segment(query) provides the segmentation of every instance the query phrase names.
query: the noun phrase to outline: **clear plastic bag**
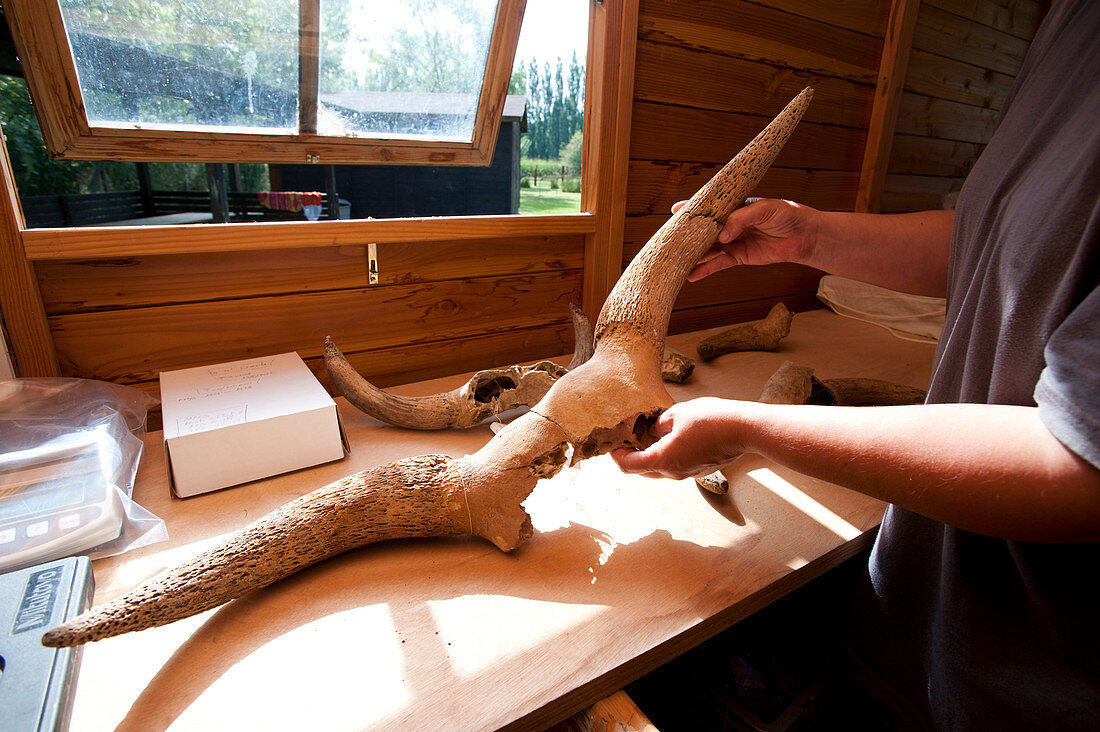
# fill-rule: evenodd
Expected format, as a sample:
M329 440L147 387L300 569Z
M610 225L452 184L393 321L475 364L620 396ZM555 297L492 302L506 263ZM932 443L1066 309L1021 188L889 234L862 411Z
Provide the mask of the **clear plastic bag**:
M114 555L168 538L164 522L132 500L133 484L143 450L147 411L158 402L142 390L101 381L70 378L31 378L0 381L0 572L81 553L95 559Z

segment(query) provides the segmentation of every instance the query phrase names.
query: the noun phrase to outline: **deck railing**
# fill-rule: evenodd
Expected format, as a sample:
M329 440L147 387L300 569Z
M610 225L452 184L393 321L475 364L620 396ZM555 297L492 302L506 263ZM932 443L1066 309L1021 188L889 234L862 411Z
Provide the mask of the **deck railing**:
M147 219L150 224L157 223L156 218L188 213L210 214L210 220L214 220L216 213L212 210L210 193L203 191L154 191L127 190L84 194L59 194L23 197L21 201L28 228L97 226L124 223L140 223ZM227 195L226 208L227 219L231 222L289 220L306 220L302 211L285 211L263 208L256 192L229 191ZM332 218L328 204L328 193L322 193L322 219ZM340 199L341 217L349 215L347 201Z

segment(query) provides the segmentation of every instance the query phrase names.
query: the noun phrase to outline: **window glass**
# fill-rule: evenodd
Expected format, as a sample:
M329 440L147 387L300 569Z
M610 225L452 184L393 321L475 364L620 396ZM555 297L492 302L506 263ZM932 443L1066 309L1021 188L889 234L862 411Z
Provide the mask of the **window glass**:
M214 126L288 130L297 128L298 86L298 6L284 0L91 0L62 0L60 5L90 123L116 123L161 124L175 126Z
M321 134L396 137L423 136L435 139L471 141L479 94L485 70L496 5L495 0L412 0L408 2L381 2L377 0L326 0L322 5L320 107L318 129Z
M274 196L270 193L322 194L321 219L579 213L581 158L589 0L527 0L521 34L490 166L440 165L321 164L262 161L245 164L229 160L211 162L53 159L46 151L23 79L0 74L0 118L28 227L46 227L308 220L301 196ZM96 93L83 92L104 121L182 126L168 114L183 110L190 125L270 126L284 133L297 127L297 101L273 112L273 89L296 96L298 3L225 0L63 0L68 34L83 35L83 48L129 46L129 56L146 51L221 70L205 83L205 97L179 95L182 84L162 67L112 70L110 57L78 53L82 86L93 73L101 76ZM488 0L421 0L413 2L366 0L322 0L321 13L319 132L365 136L369 117L382 124L384 135L440 135L444 118L472 117L486 55L473 44L490 33L496 3ZM436 64L441 56L430 49L449 49L451 61L459 57L478 67L476 80L450 63ZM448 93L430 85L433 78L460 80ZM210 111L218 100L234 102L217 113ZM420 121L413 121L415 103L421 104ZM468 125L452 135L470 137ZM201 30L195 40L178 40Z
M589 10L587 0L528 0L516 55L512 86L522 90L526 103L526 130L521 142L520 193L519 213L532 214L574 213L580 211L581 163Z

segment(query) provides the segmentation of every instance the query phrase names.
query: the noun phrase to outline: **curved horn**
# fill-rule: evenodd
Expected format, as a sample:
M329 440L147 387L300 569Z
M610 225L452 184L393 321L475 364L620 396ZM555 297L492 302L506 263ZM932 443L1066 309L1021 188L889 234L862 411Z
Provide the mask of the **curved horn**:
M584 312L571 302L570 307L575 337L574 354L567 368L571 370L588 361L594 353L594 345L593 330L590 322Z
M459 485L448 473L450 458L427 454L350 476L289 503L247 527L223 544L198 555L187 563L148 582L133 591L44 634L42 643L51 647L70 646L166 623L216 607L249 591L270 584L305 566L365 543L396 538L430 536L470 532L470 525ZM363 519L356 524L331 520L340 513L353 513Z
M335 387L353 406L367 414L389 424L410 429L431 430L442 429L454 424L458 406L451 393L441 393L429 396L407 397L392 394L376 387L363 377L351 366L330 337L326 337L324 352L325 366Z
M335 387L357 409L384 422L401 427L426 430L442 429L454 423L454 405L449 393L418 397L405 397L392 394L376 387L354 370L330 337L326 337L324 352L325 365Z
M350 477L298 499L246 528L236 537L103 606L97 607L46 634L44 644L61 647L172 622L242 595L330 555L383 538L458 533L475 533L508 552L530 536L533 528L522 504L540 479L553 476L564 466L569 446L578 460L626 445L637 446L648 442L647 427L660 411L673 403L661 381L659 365L673 299L694 263L714 239L727 214L749 194L774 159L810 100L808 88L652 237L613 289L596 324L596 351L590 360L563 375L532 409L509 424L475 454L454 460L437 455L412 458Z
M601 340L640 331L640 324L651 326L643 337L663 340L675 299L697 261L715 240L729 214L744 202L776 158L812 100L813 90L807 87L793 99L779 115L709 181L655 233L626 269L604 305L596 325L597 348Z

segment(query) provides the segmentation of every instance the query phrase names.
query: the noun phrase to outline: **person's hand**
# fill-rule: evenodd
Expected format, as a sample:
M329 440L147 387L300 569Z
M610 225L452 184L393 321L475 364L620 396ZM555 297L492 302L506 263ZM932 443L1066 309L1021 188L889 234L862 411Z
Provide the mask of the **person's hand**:
M705 397L675 404L659 416L649 432L659 439L645 450L637 451L630 448L619 448L611 453L613 459L624 472L641 474L647 477L682 479L712 472L741 454L743 447L738 443L733 426L733 417L737 402L710 397Z
M715 244L702 256L688 277L689 281L696 281L717 271L736 265L760 265L781 262L801 262L808 258L815 242L818 211L790 201L775 199L750 199L748 204L735 210L728 216ZM687 201L681 201L673 206L673 212L678 211Z

